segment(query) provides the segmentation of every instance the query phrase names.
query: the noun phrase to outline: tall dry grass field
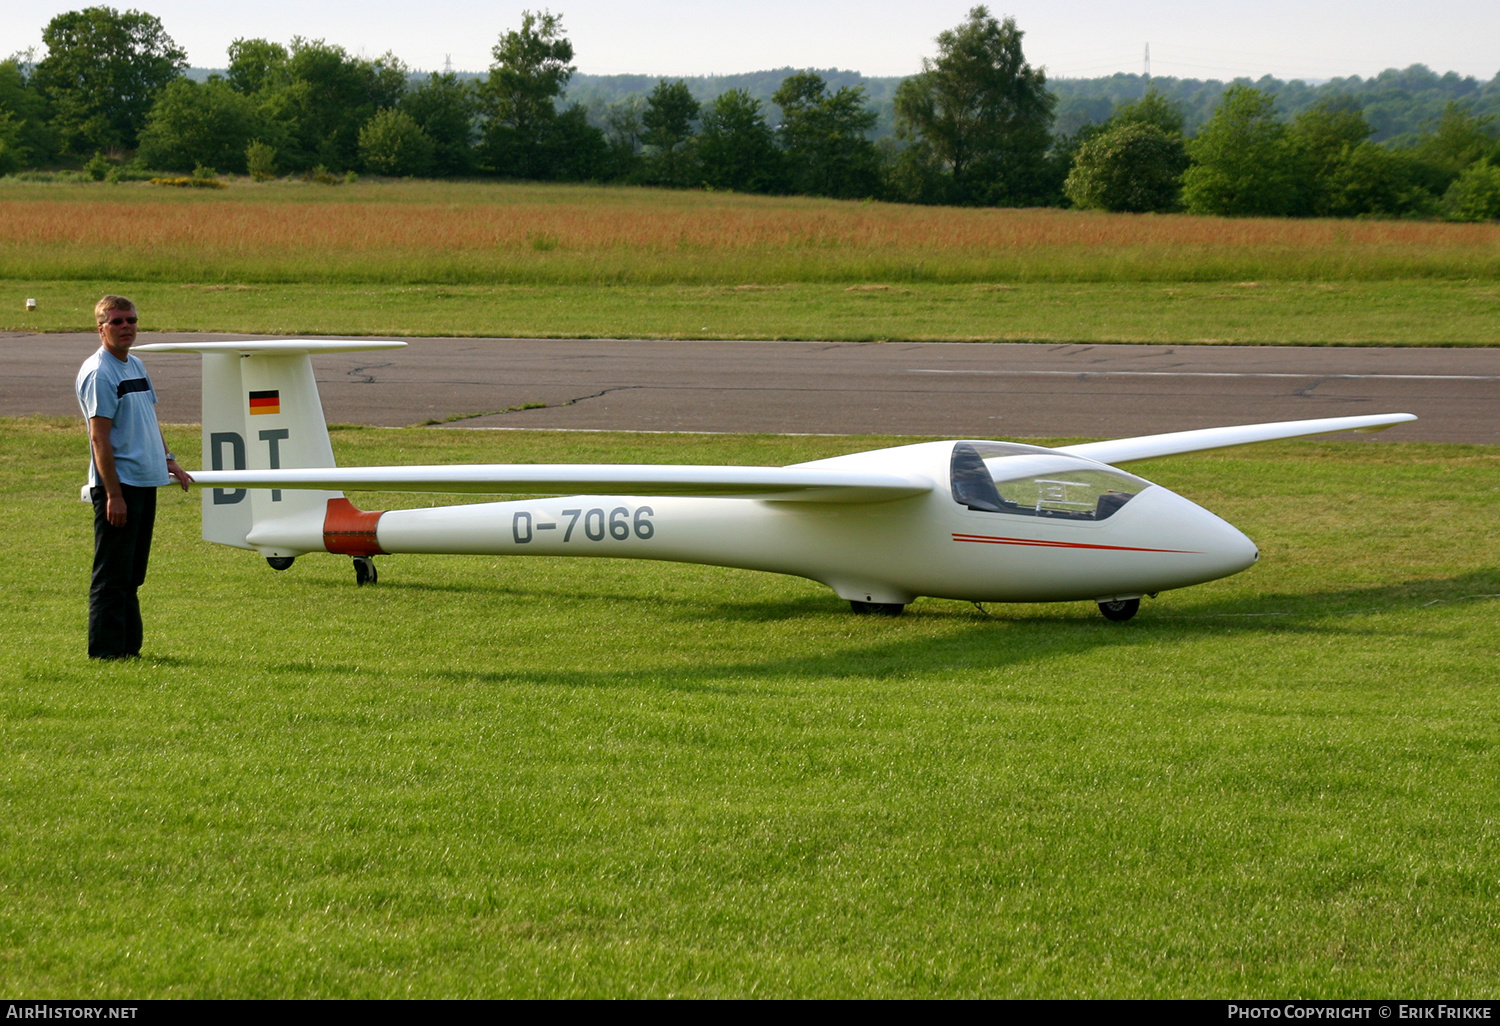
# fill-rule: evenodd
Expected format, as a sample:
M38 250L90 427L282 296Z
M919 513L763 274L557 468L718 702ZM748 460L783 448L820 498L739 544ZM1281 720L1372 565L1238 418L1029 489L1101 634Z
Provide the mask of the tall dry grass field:
M486 183L370 183L331 187L281 183L264 186L241 184L213 195L170 192L143 185L6 185L0 189L0 277L64 280L113 278L192 281L566 284L711 284L867 281L1168 281L1442 278L1493 278L1500 274L1500 225L1110 215L1079 211L963 209L639 189Z

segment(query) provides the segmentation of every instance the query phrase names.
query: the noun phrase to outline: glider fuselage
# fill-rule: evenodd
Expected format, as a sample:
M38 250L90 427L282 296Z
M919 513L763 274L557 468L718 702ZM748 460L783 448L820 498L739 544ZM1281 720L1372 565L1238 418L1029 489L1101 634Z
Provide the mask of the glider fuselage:
M689 562L791 574L823 582L847 600L906 604L918 595L991 602L1054 601L1136 596L1221 578L1250 566L1258 556L1254 544L1233 526L1169 490L1148 483L1107 520L1069 519L971 509L954 499L947 476L954 442L932 442L819 461L819 467L875 465L904 474L929 476L937 486L925 494L890 501L853 504L769 501L756 499L581 495L383 512L373 527L378 552L614 557ZM1099 467L1092 461L1073 458L1079 469ZM1052 479L1069 476L1054 467ZM274 539L252 537L259 546Z

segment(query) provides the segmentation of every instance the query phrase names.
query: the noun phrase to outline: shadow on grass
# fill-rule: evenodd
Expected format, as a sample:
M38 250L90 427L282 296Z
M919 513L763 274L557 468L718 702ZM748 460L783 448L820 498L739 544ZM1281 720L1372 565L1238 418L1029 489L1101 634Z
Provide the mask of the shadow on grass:
M618 591L598 587L578 588L574 581L562 580L531 588L508 583L480 584L465 582L448 584L383 578L378 588L382 592L466 595L486 602L510 600L539 605L589 604L634 605L645 603L680 620L692 623L776 623L850 613L846 602L822 591L790 599L704 598L697 594L668 595L646 593L623 584ZM1478 570L1446 578L1422 578L1378 586L1227 597L1197 604L1180 611L1155 613L1150 599L1143 600L1140 615L1127 623L1110 625L1117 629L1137 629L1153 622L1265 617L1303 619L1340 615L1372 615L1433 605L1500 596L1500 571ZM926 618L971 618L985 622L1078 624L1098 617L1092 603L985 603L983 612L965 601L925 599L910 607L900 620L872 617L871 622L897 622ZM323 580L309 582L310 589L342 594L346 583Z
M805 623L848 617L849 626L865 636L840 633L835 649L786 657L746 658L742 650L729 658L679 665L591 670L537 667L488 670L430 667L421 672L426 679L468 684L589 689L654 686L689 692L766 694L767 685L853 678L893 682L936 670L952 675L979 674L1008 666L1133 647L1213 638L1276 636L1290 639L1372 637L1398 632L1405 638L1450 637L1448 630L1414 629L1410 621L1383 627L1361 618L1487 597L1500 592L1500 574L1478 571L1443 579L1406 581L1378 587L1232 598L1202 604L1188 611L1153 616L1149 606L1129 623L1112 623L1078 603L1050 605L1038 614L1036 606L1018 606L1015 618L988 618L958 603L922 603L901 619L855 617L829 597L813 594L790 602L717 600L595 591L569 594L569 603L649 602L667 619L687 625ZM311 674L335 671L409 678L411 673L348 665L322 666L310 663L275 666L268 669ZM538 602L558 598L555 590L503 588L487 593ZM936 621L946 621L942 637L923 629ZM807 638L808 647L819 645L818 637Z
M1237 595L1198 603L1180 610L1157 612L1146 598L1138 616L1123 624L1104 621L1091 602L1027 603L985 603L982 609L961 600L920 599L899 618L853 617L846 602L822 591L786 600L717 598L706 600L699 595L666 596L631 590L607 591L597 588L567 591L567 582L533 588L506 585L483 589L487 598L511 599L527 603L628 604L648 603L661 614L684 623L708 624L723 623L770 624L830 617L849 617L851 623L896 624L928 620L973 620L978 625L1100 627L1115 631L1134 631L1212 621L1241 630L1328 629L1325 625L1305 622L1338 615L1368 616L1461 602L1500 598L1500 571L1478 570L1445 578L1422 578L1378 586L1257 595ZM399 587L473 594L473 586L434 586L416 583Z
M1500 599L1500 570L1475 570L1444 578L1422 578L1369 587L1356 587L1313 592L1276 593L1254 596L1239 596L1206 603L1187 610L1163 615L1162 619L1181 622L1260 617L1290 626L1299 621L1337 616L1370 616L1467 602Z
M1007 667L1124 649L1229 638L1336 639L1400 634L1408 638L1444 639L1456 636L1439 621L1415 624L1407 617L1383 625L1371 617L1452 608L1500 595L1500 572L1480 570L1445 578L1409 580L1378 586L1220 598L1158 613L1149 603L1128 623L1106 622L1089 604L993 605L989 617L959 602L923 600L901 618L857 617L833 596L814 592L787 600L652 594L630 589L598 588L562 593L557 587L471 586L409 582L377 586L400 606L405 596L452 592L501 609L507 603L574 608L636 606L643 622L656 619L659 630L679 632L745 625L759 630L795 624L802 640L773 639L783 654L757 654L756 633L729 642L724 650L677 663L684 653L622 654L625 666L572 668L538 665L487 668L472 655L415 669L407 658L350 659L345 650L326 662L317 651L260 665L261 672L305 679L329 675L408 683L416 679L472 685L610 689L649 686L699 693L761 694L783 682L804 690L822 680L900 681L931 673L977 676ZM204 658L148 654L137 670L244 672L244 663L232 655ZM353 586L326 582L315 590L337 593Z

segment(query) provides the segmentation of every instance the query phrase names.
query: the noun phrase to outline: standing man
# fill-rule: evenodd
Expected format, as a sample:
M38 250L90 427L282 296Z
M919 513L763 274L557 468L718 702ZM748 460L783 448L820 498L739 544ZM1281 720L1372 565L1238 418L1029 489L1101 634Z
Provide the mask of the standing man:
M138 318L134 304L123 296L105 295L96 306L96 320L102 347L81 365L75 389L88 427L91 452L89 483L94 512L95 549L89 603L89 656L100 660L139 657L143 633L137 591L145 579L156 509L156 488L175 478L185 491L192 479L178 464L165 443L155 416L156 395L142 362L128 351L136 339Z

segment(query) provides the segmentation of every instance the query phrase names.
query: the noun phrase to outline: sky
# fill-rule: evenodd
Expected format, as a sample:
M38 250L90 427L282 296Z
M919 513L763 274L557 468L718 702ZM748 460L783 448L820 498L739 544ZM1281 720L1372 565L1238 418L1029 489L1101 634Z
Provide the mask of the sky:
M1247 0L1236 5L1189 0L1008 0L989 6L992 15L1015 17L1030 64L1045 67L1049 78L1078 78L1142 72L1148 44L1152 74L1185 78L1300 78L1365 77L1417 63L1486 81L1500 73L1500 2L1496 0L1437 0L1425 5L1393 0ZM549 9L561 14L579 72L594 74L634 73L665 77L738 73L792 66L856 70L868 76L898 76L921 71L921 58L935 55L934 36L965 21L973 0L863 0L760 0L756 3L709 0L556 0ZM487 70L491 48L503 32L520 26L521 12L540 5L476 0L258 0L254 4L224 5L192 0L145 0L138 7L156 16L196 67L224 67L228 44L239 37L288 42L293 35L323 39L369 58L391 51L414 70ZM41 31L54 15L87 5L49 0L0 0L0 56L35 45L41 56ZM132 0L103 0L120 9L133 9Z

